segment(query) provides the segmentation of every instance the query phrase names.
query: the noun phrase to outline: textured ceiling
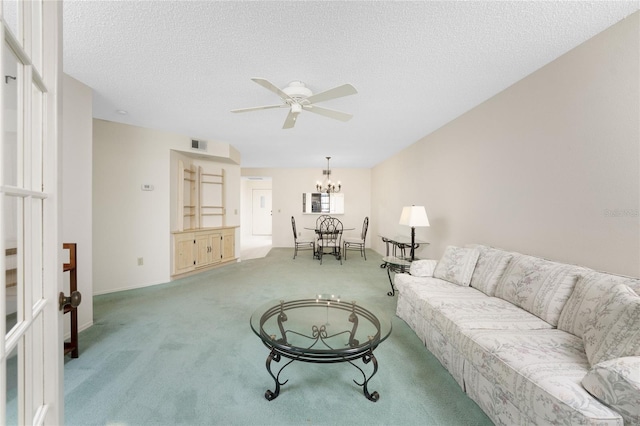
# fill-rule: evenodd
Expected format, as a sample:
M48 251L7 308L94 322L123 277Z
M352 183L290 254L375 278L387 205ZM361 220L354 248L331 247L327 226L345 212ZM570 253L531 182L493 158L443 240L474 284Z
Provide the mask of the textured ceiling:
M332 156L331 167L371 167L411 144L639 9L639 1L565 2L536 2L532 1L366 2L264 1L260 2L172 1L75 1L64 2L64 72L94 89L93 115L97 118L179 133L195 138L228 142L242 153L242 167L324 167L326 156ZM320 105L354 114L350 121L342 122L304 111L293 129L281 129L288 110L275 109L233 114L231 109L279 103L279 97L249 80L253 77L266 78L281 88L295 80L302 80L315 93L346 83L354 84L359 94L325 102ZM126 110L128 115L119 115L116 110Z

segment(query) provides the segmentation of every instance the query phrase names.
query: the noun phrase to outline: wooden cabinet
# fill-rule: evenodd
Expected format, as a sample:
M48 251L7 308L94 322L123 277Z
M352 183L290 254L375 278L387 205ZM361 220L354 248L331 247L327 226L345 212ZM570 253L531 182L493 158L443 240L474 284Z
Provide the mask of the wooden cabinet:
M225 261L235 258L235 229L225 229L222 233L222 260Z
M177 231L173 233L173 263L172 276L176 276L192 272L198 270L202 270L235 260L235 237L236 227L223 227L219 228L202 229L191 231Z

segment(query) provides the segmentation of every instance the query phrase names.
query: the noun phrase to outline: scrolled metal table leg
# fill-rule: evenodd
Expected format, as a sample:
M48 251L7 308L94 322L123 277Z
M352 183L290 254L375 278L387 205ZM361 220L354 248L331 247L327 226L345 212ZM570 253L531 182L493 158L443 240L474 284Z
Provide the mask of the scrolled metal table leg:
M388 265L387 267L387 271L390 284L391 288L391 291L386 294L389 296L394 296L395 294L395 288L393 284L393 281L391 277L391 265Z
M267 390L265 393L265 398L270 401L274 399L279 395L280 391L280 386L285 384L289 381L280 382L279 379L280 374L284 368L290 364L293 360L290 361L280 368L276 377L271 370L271 361L279 362L281 359L281 355L272 349L266 361L266 366L267 370L275 382L275 391Z
M363 382L361 383L357 382L355 379L353 380L358 386L362 386L365 397L369 400L376 403L379 399L379 394L376 390L372 393L369 393L368 388L368 383L371 379L377 372L378 368L378 364L376 359L371 350L362 356L363 363L366 364L373 361L374 369L372 373L367 379L366 375L362 369L350 361L349 362L358 369L362 373L363 377Z
M378 369L378 365L377 360L373 354L373 352L369 352L363 356L363 362L366 364L373 361L374 369L371 375L367 378L363 384L363 391L366 397L371 401L375 402L379 400L379 393L376 391L370 394L368 391L367 385L370 379L376 374Z

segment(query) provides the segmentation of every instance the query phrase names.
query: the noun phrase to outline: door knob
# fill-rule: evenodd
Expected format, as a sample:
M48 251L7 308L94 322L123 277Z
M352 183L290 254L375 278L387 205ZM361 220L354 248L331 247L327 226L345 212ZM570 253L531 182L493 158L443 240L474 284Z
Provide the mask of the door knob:
M77 308L81 302L81 293L78 291L73 291L70 296L65 296L63 292L60 292L59 297L59 310L62 311L68 304L73 308Z

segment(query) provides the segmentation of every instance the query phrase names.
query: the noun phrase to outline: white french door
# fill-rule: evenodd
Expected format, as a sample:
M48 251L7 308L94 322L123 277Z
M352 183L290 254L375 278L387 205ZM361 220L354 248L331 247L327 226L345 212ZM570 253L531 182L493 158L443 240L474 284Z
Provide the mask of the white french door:
M38 0L0 0L0 32L3 38L0 53L0 97L2 104L0 127L0 308L0 414L0 424L61 424L63 420L63 368L61 316L56 305L62 279L61 246L59 234L59 172L61 47L61 2Z

